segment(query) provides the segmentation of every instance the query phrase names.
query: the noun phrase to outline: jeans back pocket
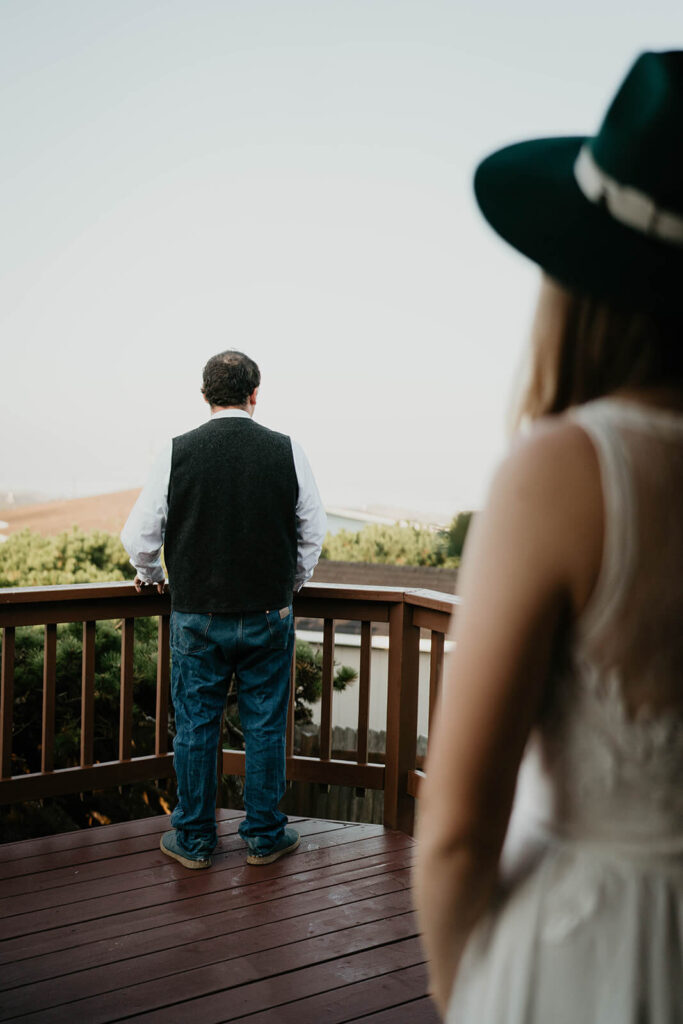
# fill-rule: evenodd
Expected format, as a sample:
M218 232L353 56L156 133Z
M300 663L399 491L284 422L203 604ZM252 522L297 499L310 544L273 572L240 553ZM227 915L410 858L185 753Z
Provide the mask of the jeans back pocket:
M212 620L212 613L188 613L173 611L171 618L170 640L172 649L181 654L187 654L200 653L208 648L208 635Z
M266 611L266 619L270 636L269 647L279 649L285 649L289 641L291 631L293 627L293 620L292 607L290 606L284 608Z

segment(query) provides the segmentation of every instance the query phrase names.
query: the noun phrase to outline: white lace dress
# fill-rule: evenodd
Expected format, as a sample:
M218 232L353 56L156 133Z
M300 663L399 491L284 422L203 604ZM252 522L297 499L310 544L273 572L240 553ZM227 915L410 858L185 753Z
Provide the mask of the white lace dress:
M592 439L599 456L605 505L605 535L602 567L596 590L578 624L562 669L553 677L544 714L524 756L503 861L504 885L495 908L478 924L466 947L446 1017L453 1024L683 1024L683 416L615 399L600 399L571 413Z

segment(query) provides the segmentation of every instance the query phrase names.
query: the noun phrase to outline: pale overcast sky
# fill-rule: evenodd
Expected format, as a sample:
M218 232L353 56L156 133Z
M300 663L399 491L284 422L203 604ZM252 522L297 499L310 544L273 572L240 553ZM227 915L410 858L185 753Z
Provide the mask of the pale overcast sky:
M471 192L472 169L483 155L506 142L539 135L591 133L637 52L683 45L683 8L678 0L580 0L562 5L534 0L111 0L0 0L0 223L1 437L0 488L72 495L138 486L163 441L204 420L200 369L209 356L227 347L244 349L260 363L263 379L258 419L297 438L308 452L326 504L402 506L444 516L481 503L490 474L504 448L505 413L534 303L537 271L496 239L476 211Z

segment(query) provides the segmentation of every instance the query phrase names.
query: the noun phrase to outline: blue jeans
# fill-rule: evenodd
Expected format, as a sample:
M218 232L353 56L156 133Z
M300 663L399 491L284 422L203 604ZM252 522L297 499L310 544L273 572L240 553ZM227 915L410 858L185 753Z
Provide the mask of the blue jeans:
M281 610L227 614L194 614L172 611L170 632L172 657L171 690L175 714L174 764L178 786L178 803L170 819L182 846L194 858L208 857L217 844L215 813L217 774L216 767L221 718L231 677L236 676L239 714L245 738L246 768L244 799L246 815L238 831L251 850L268 853L283 833L287 818L277 807L285 791L285 741L291 665L294 643L294 618L291 607Z

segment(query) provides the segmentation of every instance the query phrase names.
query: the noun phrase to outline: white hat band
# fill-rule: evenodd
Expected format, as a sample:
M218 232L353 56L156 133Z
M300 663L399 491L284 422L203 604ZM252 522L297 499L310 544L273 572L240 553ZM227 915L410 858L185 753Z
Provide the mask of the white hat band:
M683 246L683 217L657 206L654 200L640 190L622 184L608 175L597 165L589 148L584 143L574 164L574 176L584 196L594 204L604 203L607 210L615 219L628 226L645 234L675 245Z

